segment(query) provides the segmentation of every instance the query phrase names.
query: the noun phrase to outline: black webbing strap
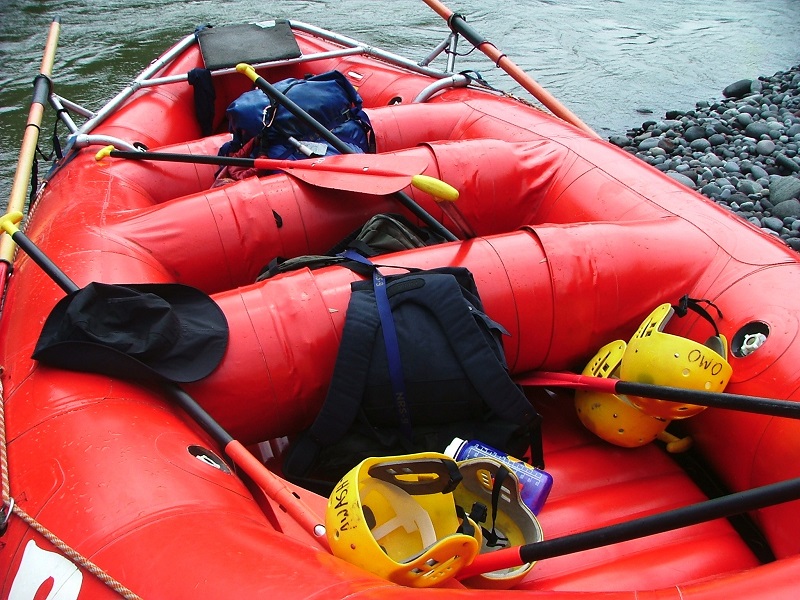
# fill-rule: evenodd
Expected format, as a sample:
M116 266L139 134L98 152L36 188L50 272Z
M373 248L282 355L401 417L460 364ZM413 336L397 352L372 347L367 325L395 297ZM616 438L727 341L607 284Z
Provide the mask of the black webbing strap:
M687 315L689 310L693 311L710 323L714 329L715 335L719 336L720 333L716 322L706 309L701 306L702 303L714 308L717 313L719 319L723 318L722 312L712 301L705 299L697 299L691 298L685 294L679 301L677 305L671 305L675 312L679 317L683 317Z
M510 474L510 472L506 467L501 465L494 475L492 491L491 512L492 526L491 531L482 526L482 530L487 547L505 547L508 543L509 539L496 531L496 521L500 496L503 484Z

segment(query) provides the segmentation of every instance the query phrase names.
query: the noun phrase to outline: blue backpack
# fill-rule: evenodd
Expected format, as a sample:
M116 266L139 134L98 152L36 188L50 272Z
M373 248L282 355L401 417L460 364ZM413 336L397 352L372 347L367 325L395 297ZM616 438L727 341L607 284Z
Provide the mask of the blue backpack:
M289 141L290 137L298 141L324 145L326 155L340 154L316 132L284 107L271 101L269 97L260 90L253 90L243 94L230 104L226 112L230 131L234 137L220 149L219 155L230 155L236 153L252 139L256 139L250 157L266 156L275 159L297 159L308 157ZM276 83L275 87L308 113L357 153L374 152L374 137L369 119L363 109L362 99L344 75L336 70L304 79L289 78Z

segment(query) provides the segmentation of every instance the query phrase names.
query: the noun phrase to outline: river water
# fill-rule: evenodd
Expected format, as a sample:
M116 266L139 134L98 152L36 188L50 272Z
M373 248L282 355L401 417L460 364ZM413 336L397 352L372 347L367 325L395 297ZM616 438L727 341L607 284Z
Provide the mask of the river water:
M603 137L623 132L671 109L691 109L696 101L720 98L723 87L739 79L770 75L800 63L800 0L788 0L508 0L500 4L476 0L446 0L448 7L466 16L467 21ZM54 16L60 16L62 27L52 78L58 94L96 111L174 41L191 32L198 23L223 24L287 17L324 27L419 61L448 33L444 22L420 0L81 0L0 0L0 207L7 203L31 98L31 83L38 70L49 27ZM477 51L457 61L457 69L475 68L495 87L525 95L523 91ZM42 138L49 138L53 122L52 111L45 118ZM49 152L49 139L42 139L39 147ZM467 42L461 41L460 50L467 50Z

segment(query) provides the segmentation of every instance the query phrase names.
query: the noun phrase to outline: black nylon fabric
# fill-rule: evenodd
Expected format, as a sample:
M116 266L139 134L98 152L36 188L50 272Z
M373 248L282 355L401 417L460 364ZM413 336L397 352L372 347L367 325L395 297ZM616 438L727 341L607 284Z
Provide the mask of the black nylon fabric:
M212 299L199 290L180 284L139 284L115 285L93 282L61 299L48 316L32 357L47 365L74 370L102 373L126 379L155 380L162 378L178 383L197 381L211 373L222 360L228 345L228 324L224 313Z
M539 416L508 374L500 338L505 330L485 314L472 276L466 268L446 268L387 277L387 290L398 337L413 436L410 440L400 434L400 425L394 405L386 355L372 281L355 282L329 393L313 425L292 444L284 463L284 472L290 480L326 495L346 472L366 457L426 451L442 451L453 438L479 439L510 454L521 455L531 441L531 430L538 430Z

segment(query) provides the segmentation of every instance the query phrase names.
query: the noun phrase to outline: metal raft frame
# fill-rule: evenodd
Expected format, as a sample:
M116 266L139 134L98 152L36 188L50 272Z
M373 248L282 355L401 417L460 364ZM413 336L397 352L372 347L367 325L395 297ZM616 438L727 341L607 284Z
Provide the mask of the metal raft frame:
M339 49L303 55L297 58L265 62L252 65L259 70L344 56L361 55L373 57L416 73L427 75L437 80L417 96L412 102L423 102L442 89L468 86L474 79L462 74L455 74L455 51L459 34L451 32L427 57L417 63L401 56L331 31L298 21L289 21L291 28L343 46ZM92 134L93 130L113 113L139 89L180 82L188 80L188 74L160 77L155 76L187 49L197 43L196 35L189 34L148 66L128 85L98 111L93 112L54 93L49 95L49 102L70 132L65 148L65 154L92 145L112 145L121 150L136 151L140 149L128 141L114 137ZM446 70L442 71L427 66L446 49L448 53ZM235 68L225 68L211 71L212 76L228 75L235 72ZM82 125L78 126L66 111L70 111L87 119Z

